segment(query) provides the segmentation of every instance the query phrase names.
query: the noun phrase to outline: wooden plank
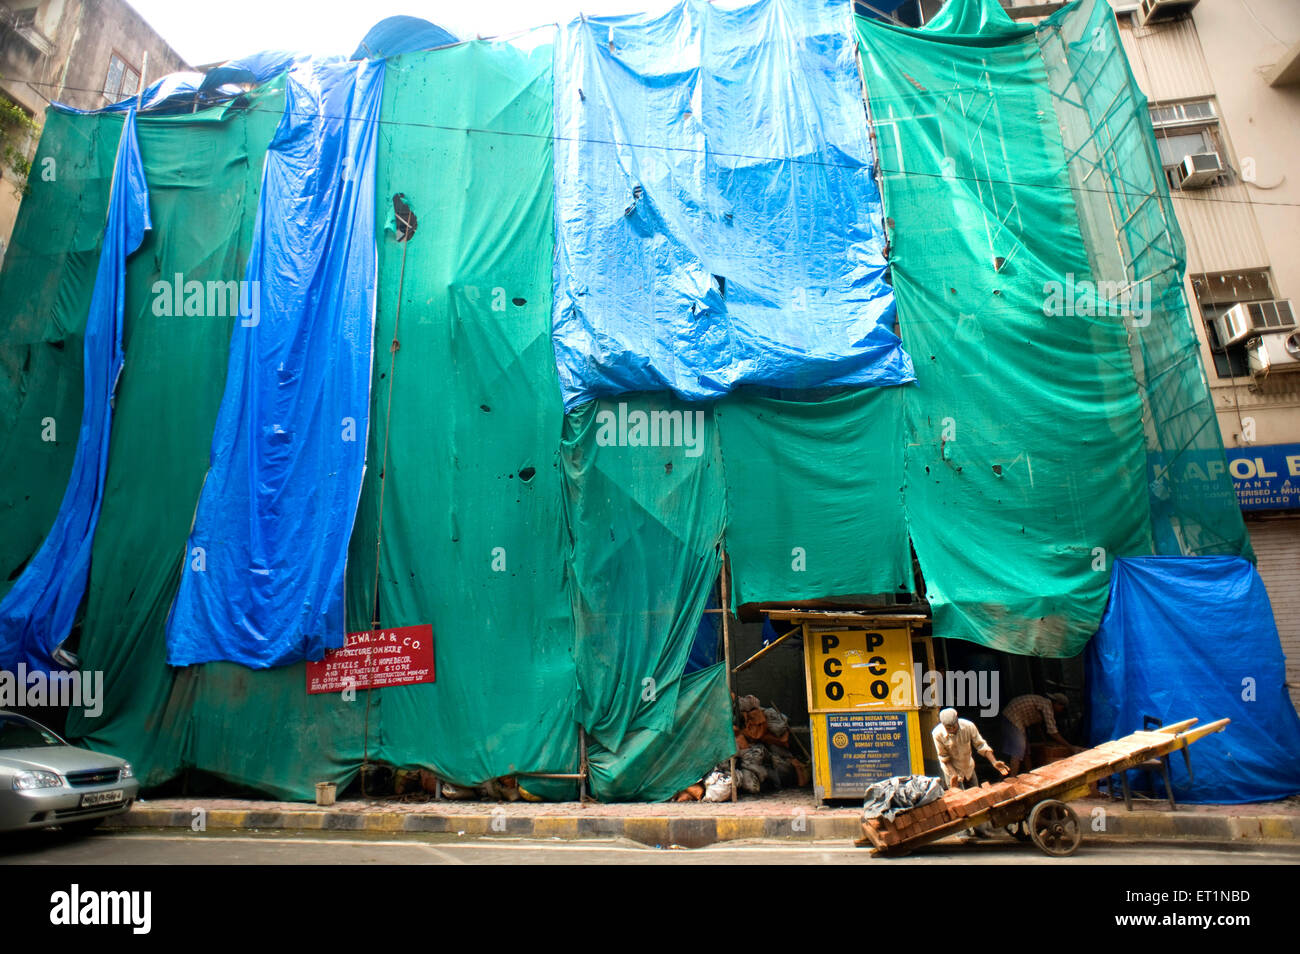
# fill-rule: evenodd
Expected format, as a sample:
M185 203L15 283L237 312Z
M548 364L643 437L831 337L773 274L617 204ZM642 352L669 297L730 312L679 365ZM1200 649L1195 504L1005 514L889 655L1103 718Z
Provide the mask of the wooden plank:
M788 620L799 622L826 623L837 625L846 624L853 625L857 624L878 625L892 623L919 622L928 622L928 617L923 614L871 614L849 611L842 612L788 609L790 610L764 610L760 611L773 619Z

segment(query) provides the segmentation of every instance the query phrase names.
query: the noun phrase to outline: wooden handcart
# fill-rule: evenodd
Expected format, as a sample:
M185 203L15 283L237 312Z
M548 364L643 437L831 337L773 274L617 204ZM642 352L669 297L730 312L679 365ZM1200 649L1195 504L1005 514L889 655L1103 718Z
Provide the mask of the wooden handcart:
M1179 751L1207 735L1220 731L1231 722L1227 718L1193 728L1198 720L1194 718L1147 731L1140 731L1009 779L963 790L951 789L936 801L899 813L891 822L881 817L864 822L864 838L855 843L861 846L873 845L873 855L896 856L969 828L985 825L1002 828L1018 840L1031 841L1051 857L1070 856L1080 844L1082 831L1078 816L1067 802L1087 795L1096 781Z

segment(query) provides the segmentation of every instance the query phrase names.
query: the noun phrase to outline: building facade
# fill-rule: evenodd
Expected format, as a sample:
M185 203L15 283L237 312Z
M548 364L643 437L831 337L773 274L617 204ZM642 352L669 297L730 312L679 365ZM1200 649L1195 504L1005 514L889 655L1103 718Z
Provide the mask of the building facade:
M6 250L24 191L25 165L34 151L47 105L54 101L82 109L95 109L128 97L163 75L189 69L188 65L125 0L0 0L0 105L9 121L0 123L0 262Z
M1133 72L1147 98L1176 213L1187 244L1187 296L1232 473L1287 658L1288 683L1293 700L1300 704L1300 342L1294 302L1300 298L1300 6L1289 0L1211 0L1173 5L1166 16L1145 5L1113 0Z

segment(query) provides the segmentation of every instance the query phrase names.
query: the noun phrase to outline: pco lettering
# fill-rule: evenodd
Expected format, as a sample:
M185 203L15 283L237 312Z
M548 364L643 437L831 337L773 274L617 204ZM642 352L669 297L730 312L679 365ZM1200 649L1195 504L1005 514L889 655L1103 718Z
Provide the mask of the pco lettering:
M832 680L825 685L824 690L829 699L836 702L844 697L844 686L837 680L843 672L843 662L830 654L839 646L839 637L832 633L822 633L821 638L821 652L826 657L823 663L823 672ZM871 655L867 661L867 669L872 676L883 677L887 675L886 659L879 655ZM889 687L885 678L877 678L870 683L869 690L874 698L883 700L889 695ZM868 653L878 649L884 642L884 636L879 633L869 632L864 634Z

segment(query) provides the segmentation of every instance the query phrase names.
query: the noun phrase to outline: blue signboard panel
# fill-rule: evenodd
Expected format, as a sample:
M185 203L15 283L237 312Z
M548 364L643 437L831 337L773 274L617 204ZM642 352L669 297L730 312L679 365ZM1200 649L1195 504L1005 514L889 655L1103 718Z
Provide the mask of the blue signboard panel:
M1148 456L1149 478L1154 496L1161 497L1167 484L1167 474L1171 471L1188 487L1188 482L1195 481L1203 485L1206 497L1226 493L1225 475L1231 479L1239 507L1246 511L1300 508L1300 443L1226 448L1226 459L1216 451L1192 450L1179 454L1169 463L1160 455L1153 454Z
M866 786L889 777L912 774L911 746L906 712L862 712L858 713L826 713L826 720L828 764L832 791L838 795L859 790L865 791Z
M1300 508L1300 444L1282 444L1227 449L1228 471L1232 478L1242 510L1263 510Z

